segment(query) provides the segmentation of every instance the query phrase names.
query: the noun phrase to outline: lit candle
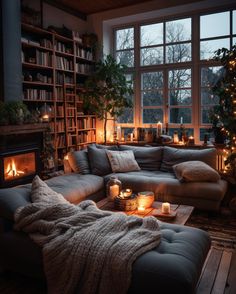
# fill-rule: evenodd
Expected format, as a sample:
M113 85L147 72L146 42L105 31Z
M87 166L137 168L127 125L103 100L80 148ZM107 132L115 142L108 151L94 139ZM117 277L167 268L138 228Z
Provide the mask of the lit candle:
M162 123L159 121L158 120L157 127L157 135L160 136L161 136L162 132Z
M140 214L144 214L145 212L145 207L143 205L139 205L141 206L138 206L138 213Z
M119 185L115 184L115 185L110 186L110 189L109 194L110 198L114 199L115 197L119 195Z
M181 116L180 120L180 124L183 124L183 117Z
M117 140L120 141L121 139L121 127L119 126L117 126Z
M162 206L161 210L163 214L169 214L170 212L170 203L166 202L165 202L161 204L163 205Z
M126 190L122 190L120 195L124 198L127 198L131 196L132 194L132 189L124 189Z
M131 133L130 136L130 141L133 142L133 133Z
M173 136L173 142L174 144L178 144L179 143L179 139L178 134L176 131Z
M188 140L189 145L194 145L195 143L194 137L192 136L190 136Z

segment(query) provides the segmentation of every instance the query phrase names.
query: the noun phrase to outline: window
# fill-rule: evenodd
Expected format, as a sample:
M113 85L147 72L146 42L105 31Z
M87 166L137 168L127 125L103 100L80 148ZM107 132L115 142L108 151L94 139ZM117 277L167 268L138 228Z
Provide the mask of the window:
M169 124L169 133L176 129L182 121L187 129L197 138L204 135L205 130L210 128L209 114L213 106L218 103L219 99L211 94L211 87L222 73L221 67L212 58L216 50L223 47L229 48L236 43L236 10L223 11L199 15L193 14L186 18L170 19L148 23L136 23L132 26L114 29L115 43L114 51L117 60L129 66L128 73L134 77L135 90L134 101L135 113L125 114L119 121L122 125L130 128L138 126L147 128L159 121Z

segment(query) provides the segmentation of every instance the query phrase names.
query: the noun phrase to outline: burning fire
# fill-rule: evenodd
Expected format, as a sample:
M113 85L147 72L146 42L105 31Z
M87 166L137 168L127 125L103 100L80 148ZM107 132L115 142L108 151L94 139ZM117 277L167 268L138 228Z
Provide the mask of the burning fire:
M14 159L12 159L10 163L8 163L5 174L7 178L17 177L22 175L23 173L24 175L24 172L20 170L17 169Z

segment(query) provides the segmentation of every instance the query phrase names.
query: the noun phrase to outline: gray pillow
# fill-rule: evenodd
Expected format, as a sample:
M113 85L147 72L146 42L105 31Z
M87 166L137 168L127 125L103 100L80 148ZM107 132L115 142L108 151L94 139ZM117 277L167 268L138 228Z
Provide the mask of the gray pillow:
M210 166L214 169L216 169L216 150L215 148L203 149L199 150L193 149L179 149L165 146L163 152L163 159L160 170L163 171L169 172L173 172L173 166L176 164L186 161L195 161L195 160L204 162Z
M119 148L121 151L126 150L133 150L134 155L136 160L138 164L142 170L146 170L153 171L160 170L162 159L163 151L163 147L144 147L136 146L120 145Z
M177 179L182 182L217 182L220 178L219 173L207 164L201 161L187 161L175 165L173 166L173 170L175 174Z
M110 164L113 172L123 172L136 171L140 170L140 168L136 160L135 159L134 154L132 150L120 151L116 151L106 150L108 158L109 158Z
M69 152L68 155L68 161L70 165L70 166L74 172L82 174L89 174L91 173L88 158L88 154L87 150L82 150L80 151Z
M107 156L106 151L109 148L97 148L96 145L88 145L88 156L91 170L92 174L98 175L101 176L106 175L110 173L112 173L112 171L109 160Z

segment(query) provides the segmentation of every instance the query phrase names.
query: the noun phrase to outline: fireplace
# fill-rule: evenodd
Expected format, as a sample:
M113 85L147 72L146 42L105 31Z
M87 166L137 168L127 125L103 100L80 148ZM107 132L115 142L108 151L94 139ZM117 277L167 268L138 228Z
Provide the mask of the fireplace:
M36 174L40 174L42 170L41 158L43 147L43 133L45 130L45 126L28 126L27 124L27 128L22 126L14 126L2 129L4 130L0 131L0 188L10 187L22 184L30 183Z
M26 183L31 180L32 180L34 176L38 173L39 169L39 164L40 152L38 148L21 148L23 149L2 153L0 155L0 159L1 177L0 179L1 187L7 187L14 186L20 184Z

